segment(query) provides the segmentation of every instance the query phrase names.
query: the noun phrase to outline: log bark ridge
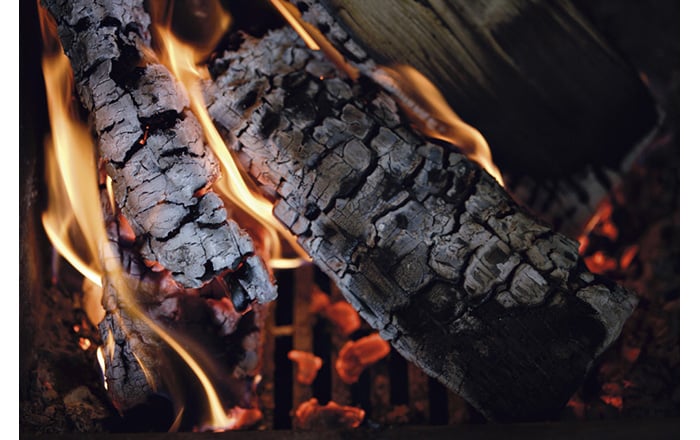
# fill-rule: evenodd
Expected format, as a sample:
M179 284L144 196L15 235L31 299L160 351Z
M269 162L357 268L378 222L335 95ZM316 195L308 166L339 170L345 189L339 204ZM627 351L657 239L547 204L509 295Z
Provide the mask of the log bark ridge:
M291 29L273 31L261 40L249 38L235 51L227 51L211 65L214 80L208 87L209 111L234 152L256 180L278 196L274 214L292 231L320 268L331 277L360 315L403 355L471 403L491 420L530 420L548 417L562 408L598 355L616 338L637 301L629 292L590 273L578 256L577 243L540 224L515 204L491 177L448 146L433 144L411 130L398 112L395 101L364 77L355 84L338 77L331 64L303 47Z
M83 105L89 112L97 135L100 154L107 163L107 171L113 180L114 196L119 207L143 243L140 249L143 259L156 261L172 272L174 278L185 287L199 287L221 272L243 268L246 274L241 284L250 301L268 302L277 295L263 262L255 255L252 241L245 231L228 219L222 200L208 189L219 174L218 162L204 142L199 124L187 107L188 101L185 93L165 67L148 59L150 18L139 1L130 0L110 1L79 1L47 0L43 2L57 22L60 39L72 65L77 92Z

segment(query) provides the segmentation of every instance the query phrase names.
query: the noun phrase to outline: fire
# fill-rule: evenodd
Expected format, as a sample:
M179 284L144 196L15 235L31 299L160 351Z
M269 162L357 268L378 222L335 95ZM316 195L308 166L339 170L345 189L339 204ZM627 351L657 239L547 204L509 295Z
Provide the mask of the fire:
M95 156L95 147L88 128L77 115L77 108L71 98L73 94L73 79L69 60L63 53L58 41L56 25L50 18L47 11L39 6L44 44L43 66L51 127L51 136L45 144L46 180L48 188L48 206L42 217L43 225L52 244L62 256L96 286L102 286L104 280L109 280L119 291L124 302L124 308L135 319L140 320L175 350L196 375L207 395L210 420L202 424L213 429L228 429L241 425L241 412L235 410L227 411L223 406L213 385L195 358L177 341L162 328L148 317L138 304L124 276L120 259L108 240L100 198L98 180L98 168ZM99 311L87 311L95 326L105 317L105 311L101 307L101 288L85 289L86 295L95 296L87 301L99 307ZM96 352L100 366L105 372L105 356L114 357L114 340L110 331L109 337ZM141 365L147 380L152 376L145 366ZM79 342L86 350L89 341ZM134 353L136 360L140 363L138 353ZM114 210L114 201L111 197L110 202ZM245 420L250 421L251 415L247 415ZM257 204L255 209L263 209Z
M241 210L257 221L264 232L263 236L265 254L270 256L268 263L273 268L296 268L305 261L310 261L304 250L296 242L296 238L273 216L273 204L250 187L243 176L208 114L201 89L201 81L209 78L206 69L198 68L196 61L202 56L194 46L183 43L167 29L161 26L155 27L163 45L162 61L185 87L189 96L191 109L199 120L209 145L218 158L223 170L222 178L217 181L214 186L215 191L237 209ZM281 236L300 257L292 259L282 258Z
M42 217L42 222L49 239L58 252L82 274L96 285L101 286L100 248L108 242L102 221L103 217L100 209L95 155L88 127L80 121L71 102L73 79L69 60L49 37L56 33L55 24L43 13L41 23L45 52L42 60L47 96L49 118L52 128L51 135L45 142L46 181L48 190L48 206ZM96 310L85 310L92 319L101 320L104 316L99 297L87 301L96 305ZM100 295L99 289L91 291Z
M406 65L383 66L375 70L371 75L373 79L394 95L398 103L409 117L418 130L428 136L448 142L456 147L471 160L479 164L504 187L504 182L500 171L493 161L490 148L486 140L480 132L457 116L433 83L413 67Z

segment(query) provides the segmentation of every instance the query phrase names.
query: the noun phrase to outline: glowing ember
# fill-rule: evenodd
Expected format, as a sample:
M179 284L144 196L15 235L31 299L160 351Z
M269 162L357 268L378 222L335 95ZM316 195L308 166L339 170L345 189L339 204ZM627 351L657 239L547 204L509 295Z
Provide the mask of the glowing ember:
M316 377L318 371L321 367L323 363L321 358L310 353L298 350L293 350L288 353L288 358L297 364L297 374L296 378L299 383L306 385L312 384Z
M336 364L336 369L342 381L348 384L357 383L359 377L366 367L378 361L388 355L390 351L390 347L389 343L382 339L377 332L356 341L348 341L341 349Z
M260 422L263 416L262 412L256 408L247 409L236 406L227 412L227 420L230 422L226 425L204 425L199 431L205 431L222 432L230 430L239 430L252 427Z
M359 408L348 406L341 406L331 400L327 405L320 406L316 397L300 404L295 413L294 423L297 428L306 430L315 429L350 428L355 428L360 425L365 415L365 411Z
M361 320L356 310L347 302L342 300L331 303L328 295L315 288L311 294L309 309L311 313L317 313L335 324L341 334L348 336L361 327Z

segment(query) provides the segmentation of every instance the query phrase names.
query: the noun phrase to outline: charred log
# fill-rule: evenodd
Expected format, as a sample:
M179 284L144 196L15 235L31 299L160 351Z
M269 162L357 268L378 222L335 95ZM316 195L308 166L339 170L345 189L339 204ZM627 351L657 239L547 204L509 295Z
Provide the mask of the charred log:
M148 59L150 18L139 1L100 2L96 1L69 2L48 0L45 4L57 22L60 38L73 67L76 88L82 103L91 116L98 140L100 154L107 163L107 170L112 179L116 202L142 242L139 251L143 259L156 261L170 271L175 279L185 287L198 287L222 272L243 266L248 275L245 283L241 283L249 301L267 302L275 297L275 289L261 260L255 255L251 238L228 219L222 200L208 189L219 174L218 162L204 143L198 122L189 110L186 95L165 67Z
M274 213L296 235L319 267L333 279L362 317L402 354L470 402L490 419L510 420L543 418L562 408L595 359L617 336L636 302L631 293L590 273L578 256L577 243L538 223L521 209L491 177L448 146L432 144L410 129L397 111L396 103L376 86L365 80L353 84L338 77L332 65L304 49L291 30L280 30L260 40L248 39L238 51L225 53L215 70L227 69L209 86L210 113L230 142L231 148L255 179L279 197Z

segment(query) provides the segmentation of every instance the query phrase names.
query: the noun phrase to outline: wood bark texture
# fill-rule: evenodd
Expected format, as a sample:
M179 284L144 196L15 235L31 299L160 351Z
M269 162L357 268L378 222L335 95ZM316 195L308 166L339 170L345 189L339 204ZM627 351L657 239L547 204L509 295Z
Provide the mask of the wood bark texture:
M140 1L130 0L109 1L93 0L72 1L48 0L43 2L57 22L60 39L72 65L77 92L83 105L89 112L97 135L100 154L107 163L107 171L112 179L116 202L142 242L140 253L144 259L158 262L172 273L174 278L185 287L198 287L221 272L242 268L245 274L239 281L249 300L270 301L277 294L261 259L254 254L253 244L249 236L228 218L222 200L208 188L219 175L218 162L204 142L199 124L187 107L188 101L185 93L165 67L149 59L146 52L150 50L149 18Z
M620 45L608 43L609 32L600 32L571 1L546 2L535 0L499 0L483 3L458 0L432 0L421 2L387 0L377 9L369 0L295 0L306 20L318 27L352 63L369 72L378 65L409 64L432 80L461 118L481 131L489 142L496 162L505 175L510 194L557 230L571 237L579 236L603 199L640 153L641 147L658 128L661 116L647 86L640 78L640 74L618 50Z
M364 77L354 84L339 77L331 64L302 46L291 29L276 30L260 40L249 38L238 48L224 53L210 66L215 81L208 85L209 112L252 177L279 198L274 214L289 227L320 268L331 277L360 315L403 355L471 403L491 420L532 420L550 416L562 408L598 355L616 338L637 301L629 292L590 273L578 256L577 243L539 223L517 206L491 177L448 146L431 143L409 128L391 97Z

